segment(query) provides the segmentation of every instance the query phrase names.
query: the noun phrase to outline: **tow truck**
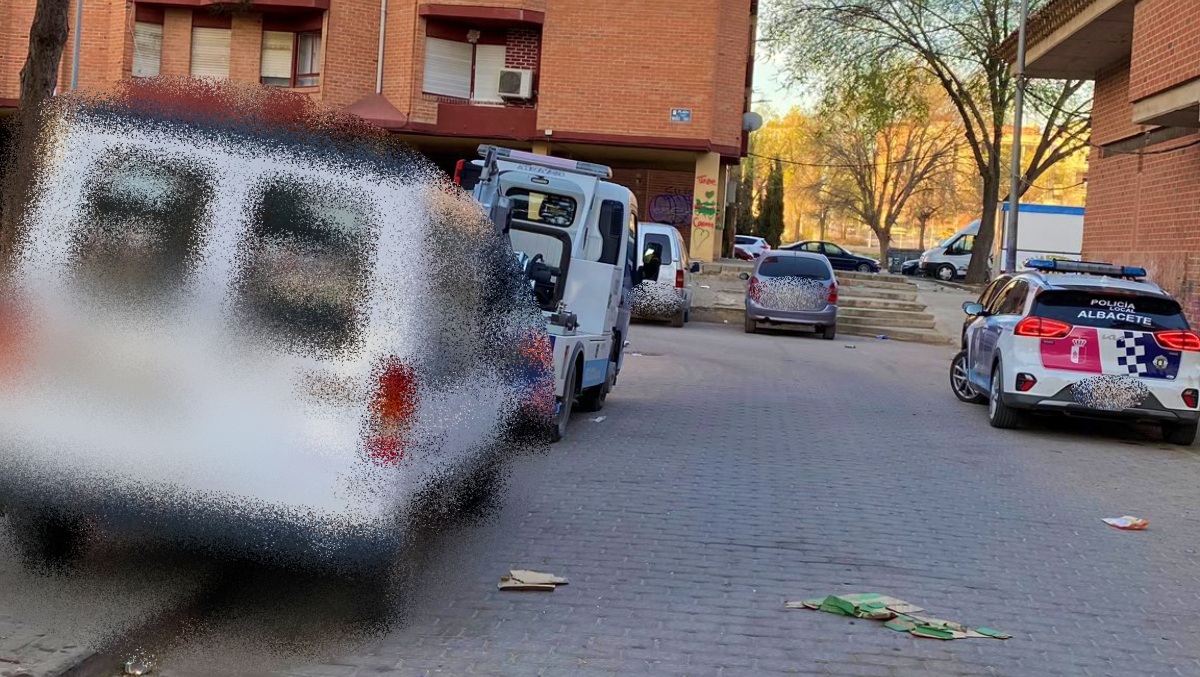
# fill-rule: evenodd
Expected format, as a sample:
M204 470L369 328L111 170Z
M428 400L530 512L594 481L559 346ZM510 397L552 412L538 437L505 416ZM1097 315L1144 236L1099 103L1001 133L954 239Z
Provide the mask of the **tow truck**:
M633 192L611 181L613 171L607 166L481 144L478 150L481 159L458 161L453 181L471 194L510 243L545 318L553 355L555 386L555 405L551 441L563 439L573 409L590 412L601 410L623 366L630 316L626 290L637 283L642 269L633 262L637 239L638 206Z

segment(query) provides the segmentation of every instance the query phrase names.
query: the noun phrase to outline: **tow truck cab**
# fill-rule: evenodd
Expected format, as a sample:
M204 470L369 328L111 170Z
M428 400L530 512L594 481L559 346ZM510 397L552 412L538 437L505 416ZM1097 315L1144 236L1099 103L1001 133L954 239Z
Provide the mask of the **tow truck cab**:
M557 400L555 441L565 434L566 424L577 398L581 409L592 412L601 408L621 369L630 319L626 290L635 283L640 272L632 257L637 241L638 205L631 191L611 181L610 167L485 145L478 148L482 160L459 161L453 178L482 205L498 229L506 234L529 279L532 290L546 318L553 348Z

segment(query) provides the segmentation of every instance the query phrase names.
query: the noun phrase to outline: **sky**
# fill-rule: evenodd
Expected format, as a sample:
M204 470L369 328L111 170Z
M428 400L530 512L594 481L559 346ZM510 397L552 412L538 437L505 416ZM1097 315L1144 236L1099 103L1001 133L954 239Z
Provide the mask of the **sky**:
M805 91L802 86L788 87L784 84L785 78L784 72L785 58L781 55L769 56L764 44L760 42L756 49L756 56L753 85L754 95L752 108L759 111L763 105L769 105L774 112L783 113L795 106L806 103Z

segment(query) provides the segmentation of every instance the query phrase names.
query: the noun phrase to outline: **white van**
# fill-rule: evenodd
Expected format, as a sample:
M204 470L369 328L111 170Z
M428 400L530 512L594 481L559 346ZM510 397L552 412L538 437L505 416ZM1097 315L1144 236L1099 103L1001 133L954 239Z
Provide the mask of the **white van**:
M670 225L658 223L639 223L638 250L642 257L641 264L646 272L639 286L642 290L653 289L650 284L671 289L674 293L656 294L637 294L644 302L634 302L633 317L640 319L662 320L670 319L674 327L681 327L689 321L693 292L691 275L699 271L699 262L691 262L682 236L678 229Z
M980 221L976 220L965 228L955 233L921 255L918 266L921 273L945 281L949 281L965 275L970 262Z

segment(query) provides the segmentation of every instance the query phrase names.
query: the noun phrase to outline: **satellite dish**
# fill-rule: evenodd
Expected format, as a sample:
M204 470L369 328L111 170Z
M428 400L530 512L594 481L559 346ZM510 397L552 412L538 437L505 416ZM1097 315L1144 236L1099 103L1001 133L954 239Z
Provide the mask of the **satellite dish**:
M763 119L761 115L756 112L751 111L744 114L743 119L743 131L748 132L754 132L761 128L763 124Z

